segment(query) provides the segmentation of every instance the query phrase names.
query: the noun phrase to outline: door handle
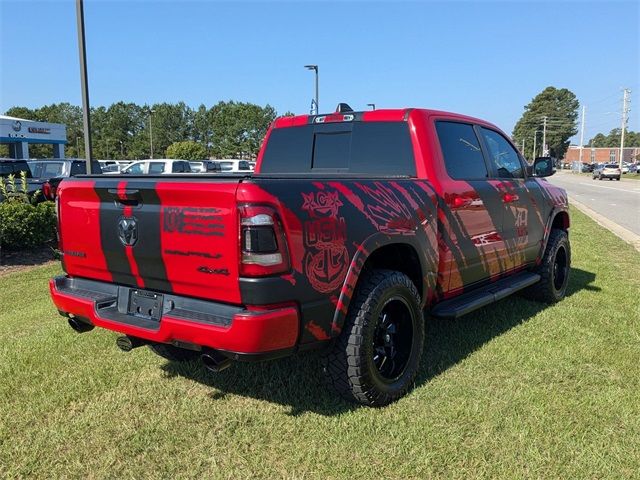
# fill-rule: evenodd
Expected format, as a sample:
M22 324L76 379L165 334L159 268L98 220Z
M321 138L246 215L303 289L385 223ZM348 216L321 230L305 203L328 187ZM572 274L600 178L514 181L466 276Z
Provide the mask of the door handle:
M467 206L469 206L473 201L473 199L469 197L462 196L456 195L451 199L449 203L452 208L461 208Z
M504 203L511 203L517 201L519 197L517 196L519 195L509 193L505 193L502 198Z
M137 206L141 198L140 191L137 189L108 189L108 193L113 196L115 201L123 205L128 206Z

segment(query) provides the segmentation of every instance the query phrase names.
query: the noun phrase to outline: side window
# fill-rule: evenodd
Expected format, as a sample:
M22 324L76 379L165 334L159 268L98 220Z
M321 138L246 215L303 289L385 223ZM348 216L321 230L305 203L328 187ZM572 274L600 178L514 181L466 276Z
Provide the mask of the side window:
M183 172L186 173L192 173L193 169L192 171L191 166L189 162L181 162L183 167Z
M436 128L443 155L446 168L450 177L454 179L464 179L468 180L477 179L485 179L489 176L480 145L472 125L454 122L438 121L436 124Z
M487 147L489 151L490 160L496 171L499 178L523 178L524 176L522 165L517 152L505 138L500 134L492 130L481 128L482 133Z
M160 174L164 173L165 169L165 165L164 162L150 162L149 167L149 174Z
M143 164L141 163L136 163L131 166L131 167L126 169L126 173L134 175L138 175L143 174Z
M73 161L71 165L70 174L70 176L73 176L86 173L86 166L85 162L75 161Z

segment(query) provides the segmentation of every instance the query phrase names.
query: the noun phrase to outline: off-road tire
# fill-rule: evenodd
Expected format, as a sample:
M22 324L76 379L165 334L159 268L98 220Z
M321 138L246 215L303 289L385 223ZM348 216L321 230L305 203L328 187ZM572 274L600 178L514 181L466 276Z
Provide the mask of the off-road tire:
M571 255L570 244L567 231L552 228L545 252L541 264L533 271L542 277L539 282L524 290L523 295L529 299L546 303L555 303L561 300L565 296L569 279L571 260ZM554 267L559 268L556 261L561 261L560 252L564 252L565 258L565 264L561 268L566 269L562 281L554 275Z
M413 282L404 273L388 270L373 270L363 275L359 282L354 297L351 302L343 329L330 348L323 356L323 372L328 383L334 390L347 400L369 406L380 407L388 404L403 396L413 385L419 366L424 344L424 317L420 305L420 296ZM380 368L376 366L374 356L378 357L374 343L379 336L386 319L384 313L392 304L399 308L401 321L398 330L403 330L404 336L401 345L411 344L409 353L405 347L395 350L405 357L397 368L394 358L392 369L399 368L399 373L391 378L384 378Z
M190 361L199 358L202 352L177 347L173 345L158 343L148 345L151 350L158 355L172 362L181 362Z

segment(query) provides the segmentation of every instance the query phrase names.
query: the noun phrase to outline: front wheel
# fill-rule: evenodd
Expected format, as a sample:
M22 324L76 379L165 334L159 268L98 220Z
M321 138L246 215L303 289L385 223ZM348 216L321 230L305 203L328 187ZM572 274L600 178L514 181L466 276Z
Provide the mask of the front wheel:
M388 404L403 396L412 385L417 374L423 349L424 335L424 320L420 304L420 297L413 282L401 272L386 270L373 270L360 280L341 334L323 358L323 371L328 382L339 394L348 400L370 406L380 407Z
M571 255L569 239L566 231L558 229L552 229L542 261L535 271L542 277L539 282L526 289L523 293L526 298L547 303L555 303L561 300L566 294L570 271Z

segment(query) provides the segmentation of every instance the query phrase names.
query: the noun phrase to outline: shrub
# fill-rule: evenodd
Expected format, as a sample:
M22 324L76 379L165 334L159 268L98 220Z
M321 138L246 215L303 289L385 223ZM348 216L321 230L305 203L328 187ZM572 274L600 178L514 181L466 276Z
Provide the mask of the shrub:
M46 202L34 205L28 203L12 201L0 202L0 247L15 250L38 247L52 241L56 238L56 223L55 206L53 202Z

